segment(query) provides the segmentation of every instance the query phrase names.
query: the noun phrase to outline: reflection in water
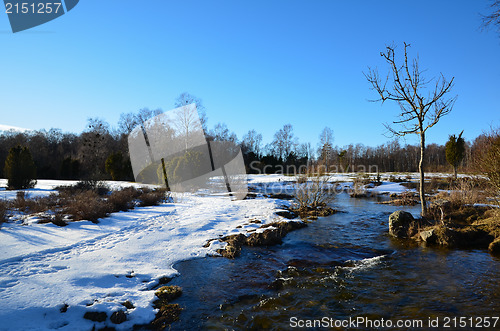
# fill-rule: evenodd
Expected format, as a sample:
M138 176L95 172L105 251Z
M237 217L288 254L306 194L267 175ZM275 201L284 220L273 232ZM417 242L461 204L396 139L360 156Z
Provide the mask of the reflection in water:
M320 319L325 316L338 319L361 316L373 319L421 319L427 322L429 317L480 316L493 316L498 313L500 302L500 259L491 256L484 250L450 250L424 247L389 237L387 233L389 214L402 207L375 204L375 200L363 199L351 199L346 195L340 195L334 205L345 212L316 220L306 228L288 234L282 245L266 248L244 248L241 257L234 260L222 258L206 258L180 262L175 267L182 275L171 282L184 288L184 295L176 301L185 308L181 315L181 320L173 325L173 329L290 329L290 317L305 319ZM406 208L415 215L419 214L419 206Z

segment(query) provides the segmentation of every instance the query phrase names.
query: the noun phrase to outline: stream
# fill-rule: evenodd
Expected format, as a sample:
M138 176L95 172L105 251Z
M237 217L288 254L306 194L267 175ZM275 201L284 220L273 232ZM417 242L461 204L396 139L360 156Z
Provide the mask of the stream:
M169 284L183 287L183 295L175 301L184 308L179 320L172 325L173 330L269 329L286 330L299 325L297 321L330 319L339 321L358 318L369 319L373 323L382 319L394 323L398 320L420 320L425 330L430 320L437 320L440 328L449 325L452 330L458 321L453 317L481 317L471 321L464 330L484 323L483 317L500 316L500 259L492 256L485 250L453 250L424 246L390 237L388 233L388 217L394 210L403 209L417 216L421 207L405 207L376 204L376 199L353 199L343 192L331 205L342 212L313 221L305 228L289 233L280 245L269 247L244 247L241 256L233 260L219 257L210 257L179 262L174 266L181 274ZM330 329L368 329L377 325L347 325L327 324ZM386 329L403 329L385 323ZM406 324L406 329L419 329L418 325L411 327ZM315 330L326 326L317 324ZM500 329L499 320L494 329Z

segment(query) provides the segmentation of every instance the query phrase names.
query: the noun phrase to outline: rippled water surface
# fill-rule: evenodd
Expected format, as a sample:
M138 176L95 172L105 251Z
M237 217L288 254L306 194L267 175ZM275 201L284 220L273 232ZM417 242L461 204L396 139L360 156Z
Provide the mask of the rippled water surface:
M306 228L289 233L281 245L264 248L244 248L240 257L233 260L222 258L208 258L185 261L174 265L181 275L171 282L184 288L184 295L175 301L185 308L179 321L172 325L172 329L290 329L290 319L294 317L301 319L320 319L326 317L341 319L360 317L371 319L419 319L427 322L429 318L463 316L498 316L500 311L500 260L481 250L450 250L424 247L388 237L388 215L401 207L381 205L370 199L352 199L342 193L333 205L344 212L314 221ZM419 206L405 208L416 216L419 212ZM500 320L496 328L500 329Z

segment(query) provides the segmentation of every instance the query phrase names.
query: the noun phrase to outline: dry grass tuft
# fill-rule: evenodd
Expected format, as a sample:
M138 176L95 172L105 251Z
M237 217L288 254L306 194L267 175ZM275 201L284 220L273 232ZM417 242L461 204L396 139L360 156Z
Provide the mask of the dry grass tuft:
M0 226L1 228L1 224L7 221L8 220L7 217L8 205L6 201L2 200L0 200Z

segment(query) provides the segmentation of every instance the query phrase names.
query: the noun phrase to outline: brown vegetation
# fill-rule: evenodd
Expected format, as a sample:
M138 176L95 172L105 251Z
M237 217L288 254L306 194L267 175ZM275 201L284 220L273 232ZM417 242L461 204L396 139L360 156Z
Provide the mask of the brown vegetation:
M413 206L419 203L421 203L415 198L419 196L418 195L418 194L410 191L405 191L398 195L398 194L391 196L392 199L388 201L380 202L382 204L388 204L398 206Z
M218 249L217 252L227 258L234 258L240 255L241 249L243 245L252 246L269 246L283 243L282 239L288 232L305 227L308 224L301 222L292 221L288 222L280 222L272 223L261 226L261 228L268 228L260 233L255 232L249 235L248 237L240 233L240 234L231 235L221 238L220 240L227 243L226 247L223 249Z
M182 288L178 286L163 286L156 291L155 295L158 299L154 301L154 307L160 310L157 313L154 320L150 323L149 327L155 330L162 330L172 323L178 320L180 314L182 310L179 304L172 304L171 301L177 298L182 295Z
M39 223L46 223L50 222L59 226L63 226L67 225L67 221L76 221L87 220L96 223L101 218L107 217L110 213L132 209L137 205L142 206L150 206L157 205L168 198L168 192L164 189L137 188L129 187L109 193L105 185L89 186L80 183L76 185L56 188L60 194L54 194L44 197L27 198L24 191L19 191L15 199L8 201L0 201L0 222L7 221L6 215L9 210L17 210L25 214L40 214L41 219Z
M329 177L317 175L304 182L305 181L298 180L295 188L295 193L294 202L291 207L290 210L302 217L310 217L327 216L336 212L327 205L334 199L335 195L333 191L331 183L329 183Z
M101 197L94 191L85 191L75 195L70 196L66 196L61 199L62 211L63 214L71 215L72 220L76 221L87 220L96 223L99 218L107 217L112 210L111 204L102 197Z
M7 216L6 218L7 212L7 202L3 200L0 200L0 228L2 224L3 223L7 221Z
M486 135L482 141L482 146L475 151L476 161L475 163L477 171L484 174L488 177L491 196L496 198L497 205L500 205L500 197L499 199L500 191L500 129Z
M152 190L148 188L143 188L139 189L141 193L140 194L137 198L139 202L139 206L143 207L146 206L153 206L157 205L161 202L165 201L167 198L167 193L168 191L164 188L156 188Z
M500 211L495 208L478 206L474 206L475 194L455 191L448 195L449 200L441 199L432 204L429 210L434 219L439 222L434 225L423 227L414 234L414 238L418 240L424 241L429 244L435 244L449 247L464 248L478 248L489 249L492 253L496 252L498 247L496 242L500 240Z

